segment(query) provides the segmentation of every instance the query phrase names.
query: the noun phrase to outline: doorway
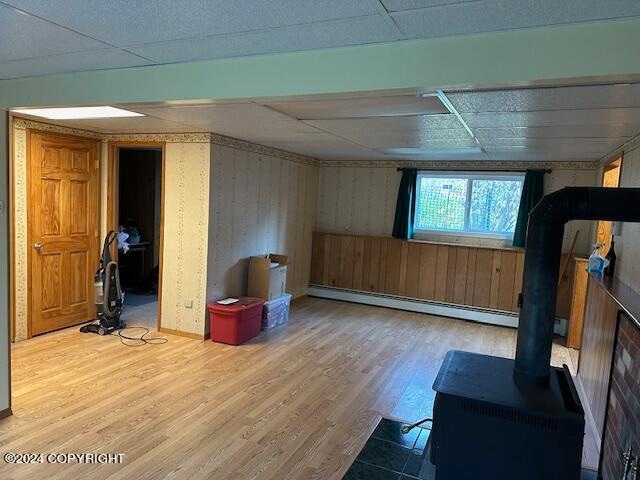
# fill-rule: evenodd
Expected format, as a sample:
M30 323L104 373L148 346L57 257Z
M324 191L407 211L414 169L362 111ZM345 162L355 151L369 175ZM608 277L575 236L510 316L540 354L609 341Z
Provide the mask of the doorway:
M108 218L109 228L118 230L118 239L117 252L113 252L118 263L123 290L125 294L122 319L130 326L144 326L150 328L160 328L160 310L162 242L163 173L164 167L163 155L164 145L156 144L143 144L125 145L111 145L111 167L109 171L109 181L112 193Z
M604 168L602 182L602 187L615 188L619 187L621 175L622 159L623 161L622 155L607 164ZM611 228L612 222L608 221L598 221L596 231L596 243L603 245L600 251L603 256L606 255L610 248L612 236Z

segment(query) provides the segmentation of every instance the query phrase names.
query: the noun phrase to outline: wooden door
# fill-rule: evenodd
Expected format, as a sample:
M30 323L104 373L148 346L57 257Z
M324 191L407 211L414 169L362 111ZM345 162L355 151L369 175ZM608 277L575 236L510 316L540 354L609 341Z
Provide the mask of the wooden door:
M30 279L30 335L36 335L90 320L95 316L93 293L93 277L98 263L98 237L99 199L97 142L88 139L43 133L29 132L29 190L28 203Z

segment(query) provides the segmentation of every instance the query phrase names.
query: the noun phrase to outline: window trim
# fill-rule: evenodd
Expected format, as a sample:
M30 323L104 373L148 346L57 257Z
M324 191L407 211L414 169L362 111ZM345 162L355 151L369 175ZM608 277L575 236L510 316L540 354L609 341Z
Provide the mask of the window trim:
M421 177L439 178L450 178L461 177L468 180L483 179L520 180L524 186L525 171L441 171L419 170L417 175L416 186L416 205L414 217L414 234L412 238L426 240L434 235L462 237L468 237L482 239L491 239L509 241L513 240L514 233L489 233L480 231L466 230L426 229L421 229L417 228L416 216L418 215L418 209L417 200L420 196L420 181ZM465 207L464 224L468 226L470 211L470 206L471 192L473 181L467 182L467 201Z

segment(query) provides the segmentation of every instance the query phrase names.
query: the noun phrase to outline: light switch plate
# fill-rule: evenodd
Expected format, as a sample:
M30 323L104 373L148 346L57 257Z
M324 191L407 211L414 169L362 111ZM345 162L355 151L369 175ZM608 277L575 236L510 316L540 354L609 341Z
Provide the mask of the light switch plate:
M184 307L187 308L192 308L193 306L193 301L190 299L186 299L188 300L184 300Z

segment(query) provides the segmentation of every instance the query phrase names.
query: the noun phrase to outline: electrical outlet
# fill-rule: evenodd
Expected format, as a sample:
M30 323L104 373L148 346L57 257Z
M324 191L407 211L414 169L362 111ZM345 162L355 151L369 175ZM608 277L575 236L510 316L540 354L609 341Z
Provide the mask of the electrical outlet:
M5 212L5 203L4 201L0 201L0 214L4 214Z
M190 299L186 299L188 300L184 300L184 307L187 308L193 308L193 301Z

